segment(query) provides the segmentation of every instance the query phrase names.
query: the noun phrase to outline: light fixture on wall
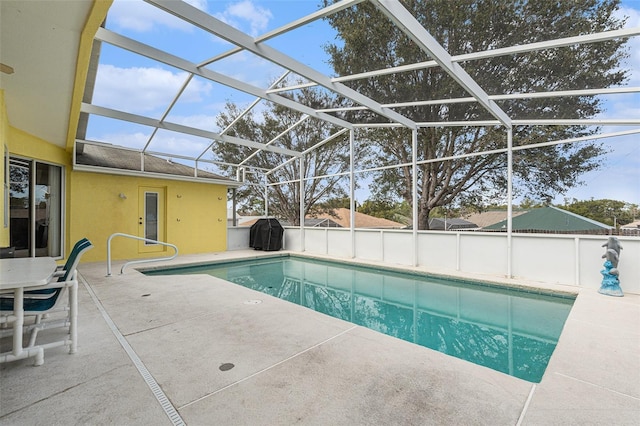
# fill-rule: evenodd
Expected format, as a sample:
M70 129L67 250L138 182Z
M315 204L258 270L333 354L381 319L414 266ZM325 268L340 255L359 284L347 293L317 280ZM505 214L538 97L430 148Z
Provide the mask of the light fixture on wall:
M124 200L128 198L127 197L124 193L119 193L119 197Z
M14 71L13 67L10 66L3 63L0 63L0 70L1 72L9 75L14 73Z

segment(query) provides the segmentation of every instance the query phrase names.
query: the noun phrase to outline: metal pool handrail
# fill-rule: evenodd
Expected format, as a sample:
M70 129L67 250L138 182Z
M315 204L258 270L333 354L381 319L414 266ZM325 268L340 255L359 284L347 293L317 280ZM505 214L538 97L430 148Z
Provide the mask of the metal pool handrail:
M171 260L175 258L178 254L178 249L175 245L168 243L127 234L121 233L114 233L108 238L107 245L107 276L111 276L111 241L114 237L119 236L138 240L152 243L159 244L173 248L175 252L172 256L159 258L145 259L135 260L127 262L122 266L120 274L123 274L125 268L132 264L152 262L166 260Z

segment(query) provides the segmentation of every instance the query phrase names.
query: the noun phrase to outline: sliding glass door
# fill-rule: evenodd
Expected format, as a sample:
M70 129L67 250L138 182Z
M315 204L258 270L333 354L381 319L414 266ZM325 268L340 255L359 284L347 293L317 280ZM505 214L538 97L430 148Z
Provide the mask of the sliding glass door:
M15 257L28 257L45 256L60 257L62 253L62 167L32 160L11 157L9 163L10 191L10 243L15 249Z

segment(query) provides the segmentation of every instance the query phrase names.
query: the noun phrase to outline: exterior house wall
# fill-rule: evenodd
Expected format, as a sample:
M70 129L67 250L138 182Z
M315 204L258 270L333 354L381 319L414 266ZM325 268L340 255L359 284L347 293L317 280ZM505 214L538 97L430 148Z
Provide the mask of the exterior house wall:
M66 194L68 190L71 154L66 152L64 149L5 123L7 128L1 132L5 140L10 155L36 160L63 167L64 178L66 183L63 190ZM10 227L6 228L2 227L1 240L0 246L4 247L9 245L10 237ZM68 234L69 226L68 217L64 224L65 230L64 234L65 242L64 252L68 254L71 248L69 244ZM69 199L66 197L64 210L67 211L69 207Z
M140 186L159 188L165 193L164 202L165 214L164 241L176 245L180 254L187 254L225 251L227 246L226 199L226 187L221 185L131 176L127 176L75 171L71 173L70 194L71 205L68 212L71 225L70 240L76 241L84 237L89 238L96 247L85 255L87 261L104 261L107 257L107 239L114 233L123 233L142 237L139 230L139 200L138 194ZM115 237L112 241L111 251L112 259L123 259L159 257L173 254L173 249L165 247L160 252L140 253L138 241L122 237Z
M9 126L9 150L10 154L63 166L68 170L71 163L71 154L62 148L14 127Z
M138 186L164 188L166 213L165 240L178 246L181 254L224 251L226 247L226 186L205 183L71 171L71 153L62 148L8 125L5 104L0 101L0 143L7 146L9 154L62 166L65 176L64 197L64 224L65 258L76 241L84 237L90 238L95 247L83 256L83 261L106 261L106 245L108 237L116 232L138 235ZM112 259L122 259L163 256L174 253L171 248L163 252L139 253L137 241L115 238L112 248ZM0 247L9 246L10 229L2 224L0 228ZM119 198L120 193L126 194L127 199Z

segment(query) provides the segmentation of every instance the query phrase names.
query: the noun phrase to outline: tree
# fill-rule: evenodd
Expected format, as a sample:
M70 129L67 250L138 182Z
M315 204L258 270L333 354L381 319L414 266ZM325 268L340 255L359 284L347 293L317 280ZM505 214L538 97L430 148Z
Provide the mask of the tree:
M514 2L510 0L406 0L402 3L451 55L457 55L600 31L620 29L624 23L613 16L619 0L587 0L578 2L549 0ZM506 131L499 127L465 127L421 128L418 135L418 161L447 158L441 161L420 163L418 173L418 227L427 230L430 211L438 206L453 205L469 206L503 202L507 182L505 154L490 154L454 160L453 156L506 148ZM617 40L530 52L464 62L462 66L489 95L607 87L624 82L625 72L618 67L626 54L623 40ZM432 59L412 42L371 3L364 2L328 17L328 21L337 31L340 42L326 46L332 66L338 75L348 75ZM513 157L515 194L548 203L557 195L579 184L581 175L598 167L605 150L597 143L580 143L515 151ZM470 96L438 66L350 81L345 84L383 104L412 101L461 98ZM552 99L536 98L495 101L511 118L590 118L602 111L600 100L592 96L575 96ZM417 122L433 122L492 119L491 115L476 103L449 103L396 108L398 112ZM366 137L375 147L378 164L411 164L411 135L407 129L371 130ZM595 134L597 129L574 126L515 126L512 140L515 146ZM390 193L412 203L411 166L383 170L375 176L372 188L375 198ZM366 113L354 112L348 118L361 122L376 119Z
M350 198L347 196L343 196L341 197L336 197L330 198L325 201L316 203L312 209L314 213L322 213L336 209L343 208L350 209ZM356 205L357 208L357 202Z
M607 199L593 200L594 199L581 201L574 199L570 202L565 201L563 209L606 224L614 226L621 226L633 222L638 209L638 205L633 204L622 201L611 200Z
M291 158L286 155L267 151L257 151L251 148L218 142L213 148L214 160L238 165L254 153L255 155L243 164L247 168L245 176L247 185L237 191L240 210L244 209L256 212L258 206L263 206L265 177L264 172L284 163ZM226 134L267 144L302 118L303 114L273 103L268 103L259 120L252 112L243 117L231 127ZM266 182L270 184L285 182L281 184L270 186L268 190L269 200L268 210L269 214L286 220L296 225L300 222L300 205L299 162L294 160L266 176ZM349 163L349 145L345 137L338 137L305 155L303 177L308 178L344 171ZM309 118L270 145L300 152L305 151L335 133L338 129L320 120ZM323 178L306 180L304 187L305 216L317 203L327 197L345 197L346 191L340 177ZM291 97L296 101L316 109L324 108L332 101L330 95L321 91L307 88L297 92ZM217 125L222 129L226 128L241 112L237 105L228 102L224 111L217 116ZM230 166L221 166L228 173L235 173L235 169Z
M370 199L363 202L363 204L356 211L375 217L383 218L408 225L411 225L411 206L406 201L398 202L386 199Z

